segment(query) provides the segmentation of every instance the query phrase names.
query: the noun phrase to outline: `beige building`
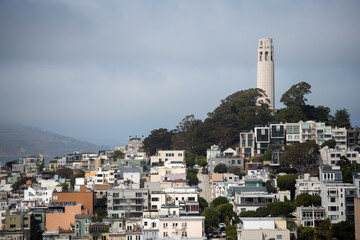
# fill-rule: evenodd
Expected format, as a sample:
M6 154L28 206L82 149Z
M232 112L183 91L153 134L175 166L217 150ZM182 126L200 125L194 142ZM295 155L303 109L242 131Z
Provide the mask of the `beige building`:
M184 238L188 239L199 240L206 239L204 229L205 222L204 224L205 216L181 216L179 217L163 218L159 218L159 226L158 239L179 239Z
M354 219L355 221L355 238L356 240L360 240L360 199L358 198L354 198L354 208L355 212L354 216L355 215Z
M151 155L150 163L151 161L151 165L162 165L166 162L170 161L171 162L184 162L185 158L185 150L159 150L156 155L152 156Z

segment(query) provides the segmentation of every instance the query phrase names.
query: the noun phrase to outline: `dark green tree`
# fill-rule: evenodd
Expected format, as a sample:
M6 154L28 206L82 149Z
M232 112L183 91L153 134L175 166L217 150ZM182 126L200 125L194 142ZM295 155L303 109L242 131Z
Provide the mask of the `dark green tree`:
M351 128L350 117L350 115L347 109L340 109L342 110L337 110L334 117L333 117L331 122L334 127L336 126L339 127Z
M219 221L224 223L229 224L231 220L234 216L235 215L233 211L233 205L230 203L225 203L217 206L216 209L219 213Z
M193 167L195 164L195 158L194 154L190 153L192 152L187 152L185 156L185 162L187 167L190 168L188 167Z
M242 176L244 172L242 168L240 167L235 166L231 166L229 167L228 168L228 172L231 173L232 173L238 176Z
M270 210L266 207L260 207L256 209L256 217L266 217L270 215Z
M203 167L203 168L207 166L208 163L205 157L204 156L200 156L197 160L199 166Z
M286 217L290 215L295 209L295 207L293 203L289 202L275 202L273 203L269 203L267 207L270 212L271 216L276 217L281 216Z
M307 100L304 95L311 93L311 85L305 82L301 82L299 83L294 85L281 96L280 102L281 102L288 107L301 107L306 105Z
M313 196L306 193L302 193L302 194L297 195L295 201L295 206L298 207L303 206L307 207L313 205ZM320 200L321 202L321 197Z
M145 138L143 143L143 147L148 156L150 156L155 155L155 154L157 150L161 150L172 149L172 140L173 132L165 128L161 128L153 130L152 130L147 138Z
M267 190L268 193L275 193L277 192L276 188L275 188L270 180L267 180L265 184L265 186Z
M69 188L69 184L67 183L59 183L57 186L61 187L63 192L67 192Z
M215 198L211 203L211 206L215 208L220 205L222 204L229 203L229 202L226 197L219 197Z
M355 239L355 228L354 223L346 221L342 221L342 222L335 224L332 225L331 230L331 235L337 239L348 239L350 240Z
M73 170L69 168L64 167L59 169L55 172L59 175L59 177L67 179L69 179L74 175L74 171Z
M215 166L214 171L214 172L219 173L227 173L228 170L226 165L224 164L219 164Z
M278 122L293 122L306 121L307 119L306 115L303 112L301 107L297 107L293 106L294 107L290 107L284 108L279 111L275 114L275 120Z
M190 186L195 185L197 185L199 181L198 177L194 174L192 173L188 173L187 176L188 183Z
M296 174L290 174L292 175L287 175L279 176L277 179L277 185L280 190L285 191L283 190L287 190L291 191L291 197L293 200L295 193L295 187L297 176Z
M315 228L311 227L300 227L298 230L298 239L301 240L319 240L318 235Z
M237 231L235 226L231 225L227 225L225 231L226 235L226 239L229 240L237 240Z
M328 146L330 148L334 149L336 145L336 141L334 139L330 139L326 141L321 145L321 149L322 148L326 146Z
M218 227L219 221L219 213L215 208L211 207L207 208L206 208L203 213L205 217L205 226L206 230L210 229L214 229Z
M307 172L310 170L308 169L316 168L318 165L318 161L319 147L315 140L310 140L312 141L305 141L307 142L297 144L288 149L285 153L281 155L280 159L282 164L286 166L291 166L296 169L300 172Z
M256 126L266 124L273 119L272 112L269 108L269 104L265 103L257 104L257 100L261 97L265 96L265 92L260 89L249 89L247 90L239 91L225 98L217 108L212 113L208 113L208 117L204 122L206 131L208 131L209 141L225 147L230 147L238 143L238 133L245 129L252 129Z
M205 210L204 209L208 207L209 205L207 201L203 197L199 197L199 204L200 210L201 212Z
M240 217L257 217L257 215L256 211L252 210L248 210L250 211L245 211L240 213Z

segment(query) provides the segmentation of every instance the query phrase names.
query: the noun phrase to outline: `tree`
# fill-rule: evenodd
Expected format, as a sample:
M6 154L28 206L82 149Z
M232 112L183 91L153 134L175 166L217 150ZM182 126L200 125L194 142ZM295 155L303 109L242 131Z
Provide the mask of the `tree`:
M304 95L311 93L311 85L305 82L301 82L299 83L294 85L281 96L280 102L281 102L288 107L301 107L305 105L306 105L307 100Z
M147 138L145 138L143 143L143 147L147 155L150 156L155 155L156 151L158 150L162 150L171 149L172 147L172 140L173 132L165 128L160 128L158 129L152 130Z
M195 158L193 154L189 152L187 152L185 156L185 159L186 165L189 169L189 167L193 167L195 164Z
M32 180L32 183L36 182L36 178L34 177L25 177L21 178L16 182L13 184L12 185L12 190L14 191L18 191L22 185L26 184L26 182L30 180L31 182Z
M189 152L196 154L195 149L199 144L203 143L203 139L202 134L204 133L202 130L203 124L201 120L195 118L194 115L188 115L183 119L181 121L176 128L172 137L172 147L175 149L184 149Z
M275 118L277 122L298 122L302 120L303 121L307 120L307 118L305 114L303 112L301 107L297 107L293 106L294 107L290 107L284 108L279 111L275 114Z
M197 175L199 170L194 168L188 168L187 171L187 173L191 173L195 175Z
M295 187L297 176L296 174L290 174L292 175L287 175L279 176L277 179L277 186L278 186L280 190L290 190L291 192L291 196L292 200L295 194Z
M57 186L61 187L63 192L67 192L69 188L69 184L67 183L59 183Z
M42 172L45 166L43 161L39 166L39 172Z
M295 201L295 206L298 207L302 206L307 207L312 205L312 196L306 193L302 193L302 194L297 195Z
M125 155L125 154L124 152L119 150L115 150L112 156L113 160L116 161L118 159L124 159Z
M310 140L312 141L307 141L303 143L296 144L289 149L283 154L281 155L280 159L282 163L283 164L287 166L291 166L296 169L300 172L308 172L310 168L311 169L317 166L318 166L318 161L319 147L315 140Z
M222 204L229 203L229 202L226 197L218 197L216 198L212 201L211 206L215 208L220 205Z
M219 173L226 173L227 171L227 166L224 164L219 164L215 166L214 171L214 172Z
M275 193L277 192L276 188L275 188L270 180L267 180L265 184L265 186L267 190L268 193Z
M245 211L240 213L240 217L257 217L257 215L256 211L252 210L248 210L250 211Z
M350 117L350 115L347 109L340 109L342 110L337 110L334 117L333 116L331 123L332 121L332 126L335 127L335 126L340 127L351 128Z
M266 161L270 161L272 158L272 152L273 152L271 147L267 149L263 156L263 160Z
M331 235L337 239L347 239L352 240L350 239L355 239L355 228L354 223L353 223L346 221L342 221L342 222L335 224L332 225L331 230Z
M209 205L207 201L203 197L199 197L199 204L200 210L201 212L205 210L204 209L208 207Z
M293 203L289 202L275 202L273 203L269 203L267 207L270 212L271 216L276 217L281 216L285 217L290 215L295 209L295 207Z
M249 89L247 90L239 91L229 96L222 100L220 105L212 112L208 113L208 117L204 122L204 127L208 134L208 142L212 142L225 147L229 147L238 143L238 133L245 129L252 129L256 126L266 124L273 119L272 112L268 104L264 102L257 105L258 99L265 96L265 92L260 89Z
M256 209L256 217L266 217L270 215L270 210L266 207L260 207Z
M326 146L328 146L330 148L334 149L336 145L336 141L334 139L330 139L326 141L321 145L321 149L322 148Z
M59 177L67 179L70 179L73 175L74 174L73 170L69 168L64 167L59 169L55 172L59 175Z
M229 167L228 168L228 172L231 173L232 173L238 176L242 176L243 172L243 169L240 167L235 166L231 166Z
M194 174L192 173L188 173L187 176L188 183L190 186L195 185L197 185L199 181L198 177Z
M301 227L303 228L299 228L298 231L299 240L318 240L316 229L312 227Z
M199 166L203 167L203 168L207 166L208 163L205 157L201 156L200 156L197 161Z
M235 226L231 225L227 225L225 230L226 234L226 239L229 240L237 240L237 231Z
M106 213L106 206L107 200L106 196L101 197L103 198L97 199L96 204L96 208L94 217L94 221L101 222L104 217L105 219Z
M233 205L230 203L225 203L217 206L216 209L219 213L219 221L222 222L226 222L224 223L229 224L231 220L234 216L235 215L233 211Z
M211 207L210 208L206 208L203 213L204 213L205 219L205 226L206 230L210 229L211 228L217 228L219 223L219 214L217 210L215 208Z

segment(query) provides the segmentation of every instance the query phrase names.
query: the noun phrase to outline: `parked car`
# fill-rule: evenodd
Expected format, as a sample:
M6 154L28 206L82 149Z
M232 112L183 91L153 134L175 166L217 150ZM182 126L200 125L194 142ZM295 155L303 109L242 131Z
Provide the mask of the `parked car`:
M225 231L222 231L221 236L222 237L226 237L226 235Z

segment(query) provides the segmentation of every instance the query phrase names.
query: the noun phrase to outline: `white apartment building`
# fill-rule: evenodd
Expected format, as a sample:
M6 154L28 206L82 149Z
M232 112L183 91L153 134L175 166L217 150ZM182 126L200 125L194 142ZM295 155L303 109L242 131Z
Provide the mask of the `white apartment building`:
M103 168L99 168L96 174L95 183L96 184L104 184L106 183L113 184L115 180L114 176L115 178L114 170L103 170Z
M321 149L320 150L320 157L324 165L336 166L339 161L341 160L340 157L343 156L344 156L349 159L350 162L352 163L357 162L355 163L360 163L360 156L358 151L352 151L349 149L342 150L338 149L332 149L327 146Z
M255 154L255 136L253 131L252 130L248 132L240 132L240 157L248 159L251 159Z
M152 155L150 159L151 165L163 165L165 162L169 161L174 162L184 162L185 158L185 150L159 150L156 155L153 156Z
M157 239L184 239L203 240L207 239L205 235L205 216L175 216L173 217L159 217L159 234Z
M211 158L220 158L221 156L221 148L220 150L219 146L215 145L212 145L210 149L207 149L207 153L206 158L208 160Z
M320 122L316 122L318 123L315 123L316 133L316 143L320 146L326 141L332 139L332 127L330 126L326 126L325 123Z
M315 123L314 121L310 121L304 122L301 121L300 123L301 129L301 142L305 142L311 140L315 140L316 136L316 130Z
M332 224L341 222L342 221L354 221L354 198L356 195L356 186L352 184L344 183L323 183L321 189L321 195L322 205L325 209L326 213L326 217L330 219Z
M188 202L194 202L198 203L198 193L197 193L195 188L187 187L181 187L177 188L170 188L164 189L160 191L156 190L151 192L150 205L152 210L157 210L162 208L162 206L179 206L183 203Z
M320 223L326 219L326 211L324 207L297 207L296 210L296 221L297 225L301 225L305 227L318 227Z
M337 127L332 130L333 136L333 138L336 142L336 149L339 150L346 150L347 148L347 132L346 128L337 128Z
M285 124L286 132L286 142L287 144L300 143L301 136L300 127L300 123L287 123Z
M318 177L311 177L310 174L306 173L302 175L299 175L298 179L296 179L296 189L295 196L305 193L312 195L320 195L321 191L321 183Z
M45 189L36 189L29 187L27 188L29 189L24 190L24 200L27 201L37 201L40 205L45 204L49 204L51 199L52 199L52 194L53 190Z

